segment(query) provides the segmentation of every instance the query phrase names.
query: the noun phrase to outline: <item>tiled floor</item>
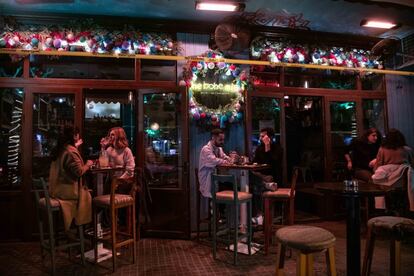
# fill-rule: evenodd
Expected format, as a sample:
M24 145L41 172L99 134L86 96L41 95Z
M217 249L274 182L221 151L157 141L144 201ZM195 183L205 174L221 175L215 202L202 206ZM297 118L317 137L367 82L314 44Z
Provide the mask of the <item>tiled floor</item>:
M122 260L116 275L274 275L275 254L276 248L272 246L272 253L265 257L261 251L252 256L240 255L239 261L240 265L236 267L232 265L232 254L223 250L219 250L219 260L213 260L210 245L206 242L198 243L191 241L160 239L144 239L139 242L137 264L132 265L127 258ZM0 243L0 275L47 275L47 269L42 267L39 248L37 243ZM111 261L105 261L101 267L88 264L83 268L76 259L74 262L68 261L67 254L61 253L58 259L57 270L57 275L102 275L111 274ZM336 251L336 262L338 275L345 275L345 222L323 222L310 224L323 227L333 232L337 238ZM388 243L380 240L376 245L372 271L372 275L388 275L389 262L388 257ZM403 275L413 275L414 267L414 240L402 243L402 269ZM326 275L324 254L318 254L315 259L315 275ZM292 258L287 258L285 265L285 275L295 275L295 251ZM255 239L260 242L262 237L260 233L255 233ZM45 263L49 265L47 258Z

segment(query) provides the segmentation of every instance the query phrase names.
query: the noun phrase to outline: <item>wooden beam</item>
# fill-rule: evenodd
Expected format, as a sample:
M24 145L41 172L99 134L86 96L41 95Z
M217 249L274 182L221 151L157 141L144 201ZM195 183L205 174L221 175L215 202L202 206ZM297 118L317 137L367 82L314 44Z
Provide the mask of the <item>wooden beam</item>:
M327 70L346 71L367 72L381 74L386 74L408 76L414 76L414 72L405 71L387 70L364 68L354 68L335 66L329 66L313 64L285 63L281 62L279 63L275 63L267 61L231 59L223 58L216 59L216 58L199 57L191 56L171 56L153 55L131 54L100 54L85 52L48 51L11 49L0 49L0 54L34 55L70 56L84 57L113 58L129 58L140 59L161 60L180 61L184 60L193 61L216 62L222 62L235 64L252 65L257 65L278 67L305 68L310 69Z

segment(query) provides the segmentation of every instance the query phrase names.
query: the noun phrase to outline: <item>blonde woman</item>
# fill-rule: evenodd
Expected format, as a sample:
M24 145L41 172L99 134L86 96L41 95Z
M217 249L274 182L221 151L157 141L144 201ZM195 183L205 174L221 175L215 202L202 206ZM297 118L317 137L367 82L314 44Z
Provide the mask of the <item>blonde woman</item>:
M121 172L114 175L123 178L132 177L134 172L135 164L134 157L130 148L128 142L124 129L120 127L113 127L109 132L107 137L101 139L101 146L107 153L109 158L109 162L112 167L123 167L126 169L123 173Z

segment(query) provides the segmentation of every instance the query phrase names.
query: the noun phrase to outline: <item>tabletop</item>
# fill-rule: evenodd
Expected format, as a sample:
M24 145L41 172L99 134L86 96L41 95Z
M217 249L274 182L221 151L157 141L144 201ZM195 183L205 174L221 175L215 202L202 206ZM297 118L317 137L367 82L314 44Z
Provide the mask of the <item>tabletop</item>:
M118 171L123 171L126 169L123 167L94 167L87 171L92 174L102 173L106 173Z
M359 181L358 186L356 187L346 187L343 182L332 182L318 183L314 185L314 188L323 191L346 195L383 195L394 189L393 187L384 185L380 185Z
M227 164L219 165L218 167L222 169L232 169L249 170L253 171L267 169L271 168L271 166L267 164L261 164L252 163L248 164Z

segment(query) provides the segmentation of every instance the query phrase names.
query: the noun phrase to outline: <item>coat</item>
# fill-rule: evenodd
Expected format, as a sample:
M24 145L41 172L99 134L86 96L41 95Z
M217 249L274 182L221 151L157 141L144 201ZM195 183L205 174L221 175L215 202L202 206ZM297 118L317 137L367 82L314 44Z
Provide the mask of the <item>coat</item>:
M51 196L59 201L62 211L65 229L65 230L69 230L71 224L74 218L76 225L88 224L92 218L92 205L91 207L92 201L90 193L84 187L80 186L80 178L86 171L82 158L77 148L71 145L67 145L62 153L51 164L49 175L49 192Z

